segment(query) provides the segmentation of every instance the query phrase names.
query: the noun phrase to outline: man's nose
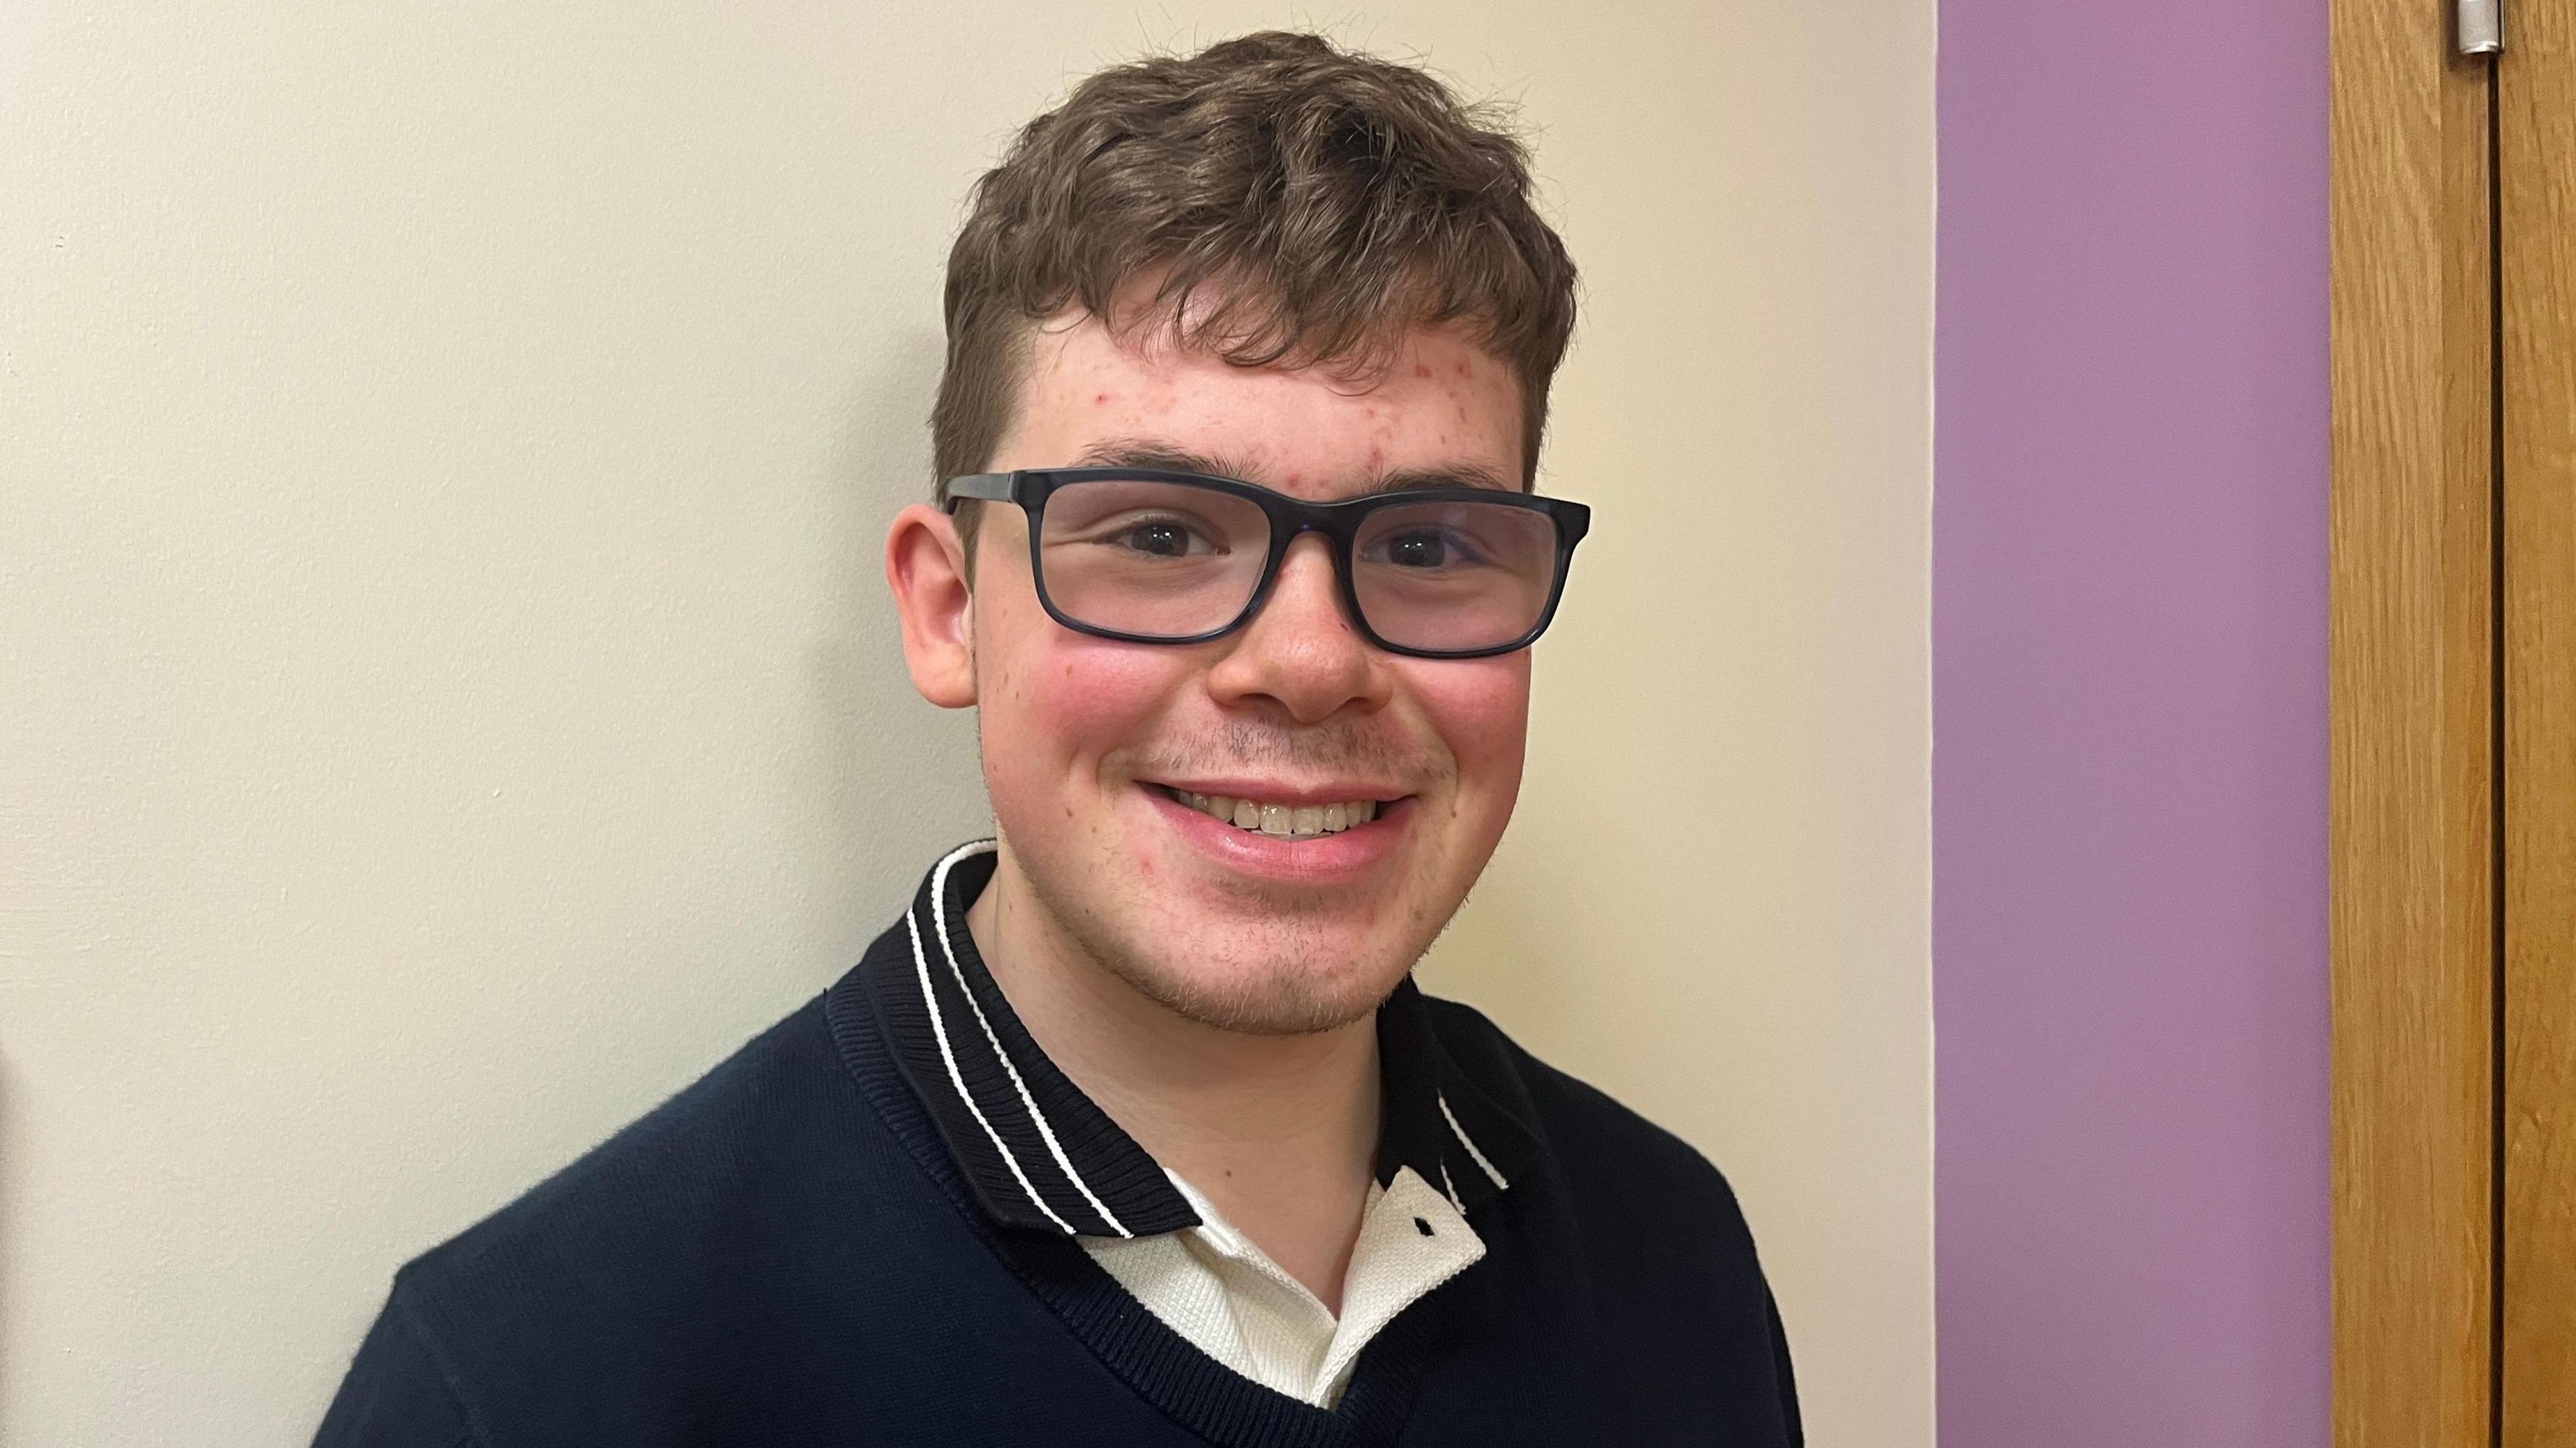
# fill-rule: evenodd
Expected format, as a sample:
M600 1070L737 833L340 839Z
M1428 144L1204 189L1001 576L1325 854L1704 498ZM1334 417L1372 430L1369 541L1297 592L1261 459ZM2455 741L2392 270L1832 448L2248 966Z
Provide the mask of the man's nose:
M1234 704L1269 699L1299 724L1319 723L1345 707L1375 708L1386 703L1391 686L1386 656L1362 637L1345 611L1329 543L1311 533L1292 541L1266 602L1211 671L1209 684L1221 703Z

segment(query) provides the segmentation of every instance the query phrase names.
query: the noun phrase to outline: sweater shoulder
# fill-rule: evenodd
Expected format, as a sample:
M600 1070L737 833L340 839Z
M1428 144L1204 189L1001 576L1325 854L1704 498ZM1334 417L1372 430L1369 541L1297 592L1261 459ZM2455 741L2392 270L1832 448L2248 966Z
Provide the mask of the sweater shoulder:
M396 1275L399 1287L434 1300L475 1295L507 1282L614 1283L633 1279L619 1268L658 1264L665 1270L738 1233L798 1177L815 1171L825 1135L865 1114L837 1061L818 997L755 1037L707 1072L502 1208L409 1263Z
M1729 1245L1751 1251L1752 1241L1735 1194L1723 1173L1696 1147L1598 1088L1536 1057L1475 1007L1459 1002L1426 996L1437 1035L1461 1071L1532 1130L1570 1194L1624 1218L1642 1206L1654 1206L1712 1229Z

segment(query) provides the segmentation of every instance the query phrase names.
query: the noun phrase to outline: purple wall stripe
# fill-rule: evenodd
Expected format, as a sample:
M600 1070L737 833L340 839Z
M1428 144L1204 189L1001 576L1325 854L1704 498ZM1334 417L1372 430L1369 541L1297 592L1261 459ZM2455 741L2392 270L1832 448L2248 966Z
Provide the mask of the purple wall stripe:
M1940 7L1937 424L1934 575L1936 1166L1940 1429L1953 1448L2303 1448L2328 1442L2326 818L2326 46L2323 2L1944 0Z

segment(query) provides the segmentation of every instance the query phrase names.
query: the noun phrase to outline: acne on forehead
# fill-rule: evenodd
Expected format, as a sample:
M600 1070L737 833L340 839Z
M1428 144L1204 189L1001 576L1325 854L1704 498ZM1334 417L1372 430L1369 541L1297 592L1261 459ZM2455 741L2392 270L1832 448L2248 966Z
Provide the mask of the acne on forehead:
M1351 472L1472 460L1506 477L1521 477L1520 390L1507 364L1485 353L1455 327L1424 328L1405 340L1387 366L1364 378L1314 368L1243 368L1205 351L1147 338L1113 336L1094 319L1043 328L1019 417L995 467L1057 467L1103 440L1141 435L1260 468L1286 486Z

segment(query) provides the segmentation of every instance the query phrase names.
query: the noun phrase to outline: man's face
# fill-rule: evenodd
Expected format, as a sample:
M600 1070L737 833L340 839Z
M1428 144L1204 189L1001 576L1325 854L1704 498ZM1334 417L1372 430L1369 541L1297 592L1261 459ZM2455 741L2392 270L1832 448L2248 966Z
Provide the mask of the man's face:
M1516 798L1523 760L1530 668L1527 651L1469 661L1394 656L1366 644L1345 615L1327 543L1313 534L1294 542L1262 612L1231 636L1191 647L1092 639L1053 623L1034 595L1024 514L1003 504L983 510L969 625L985 775L1001 833L1004 871L1018 876L1057 932L1149 997L1205 1023L1268 1034L1330 1029L1372 1011L1444 927L1495 848ZM1315 369L1240 368L1193 349L1120 340L1086 317L1036 335L1017 422L990 465L996 472L1161 457L1323 502L1401 485L1474 482L1510 489L1522 478L1520 393L1511 369L1452 329L1418 329L1366 380ZM1375 817L1337 832L1284 838L1216 819L1184 794L1300 809L1373 805Z

